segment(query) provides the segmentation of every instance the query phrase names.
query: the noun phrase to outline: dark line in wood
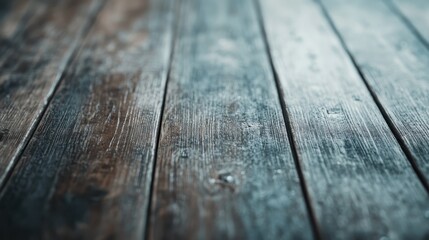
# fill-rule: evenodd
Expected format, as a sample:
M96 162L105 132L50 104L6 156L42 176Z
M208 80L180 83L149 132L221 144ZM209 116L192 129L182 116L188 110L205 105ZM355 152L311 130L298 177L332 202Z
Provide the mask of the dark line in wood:
M334 23L327 10L323 4L320 0L314 0L320 7L323 14L329 23L329 24L339 39L342 46L351 60L354 66L361 78L369 92L374 101L379 109L384 119L388 125L390 129L410 163L415 173L425 189L429 195L429 185L424 175L420 170L417 164L417 162L411 151L406 147L406 144L400 133L395 126L393 122L388 115L387 112L382 105L376 94L373 90L369 84L360 68L355 59L348 48L342 36L339 32Z
M152 168L151 180L149 194L149 201L146 213L146 221L145 225L144 234L145 235L144 239L149 239L150 220L151 216L153 201L152 202L155 185L155 179L157 162L158 154L158 147L160 143L161 139L161 134L162 126L164 118L164 110L166 103L168 87L168 83L169 83L172 66L173 59L173 55L175 50L175 42L177 34L177 26L180 19L180 13L179 9L181 1L182 0L176 1L174 8L174 18L172 22L172 27L173 31L171 40L169 61L168 66L168 70L165 83L162 103L161 105L160 120L157 127L156 143L154 151L155 152L154 157Z
M429 48L429 42L422 36L420 32L409 19L397 6L393 1L389 0L384 0L383 2L400 18L409 29L423 44L428 50Z
M310 197L309 192L306 185L305 180L303 173L301 164L299 158L290 120L288 110L284 99L285 99L278 74L276 72L266 32L264 25L263 17L259 0L254 0L254 3L256 6L257 15L266 51L268 56L270 67L272 71L274 78L280 104L281 105L282 113L284 119L287 132L288 139L290 143L293 157L298 175L301 188L304 198L308 213L309 214L314 237L316 239L322 239L320 228L317 222L315 212L311 205Z
M2 180L0 177L0 196L2 196L6 186L14 170L27 147L41 121L43 118L48 108L60 85L64 78L65 73L69 64L73 61L76 56L78 48L78 42L84 38L91 28L95 21L98 14L101 10L104 5L108 0L99 0L96 6L89 15L86 24L80 32L77 39L73 43L63 62L60 66L60 70L61 69L57 75L57 79L54 84L53 89L48 95L46 102L39 114L36 118L36 120L24 138L24 142L23 146L11 160L12 164L11 168L4 174L6 175ZM17 32L18 35L23 32Z

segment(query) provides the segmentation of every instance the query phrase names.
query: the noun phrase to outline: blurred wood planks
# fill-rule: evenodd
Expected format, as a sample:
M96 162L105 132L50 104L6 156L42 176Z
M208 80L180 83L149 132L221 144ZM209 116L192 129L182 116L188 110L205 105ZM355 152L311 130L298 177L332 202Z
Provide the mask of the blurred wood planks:
M0 0L0 239L427 239L429 235L429 108L429 39L428 2L424 0L233 0L30 0Z

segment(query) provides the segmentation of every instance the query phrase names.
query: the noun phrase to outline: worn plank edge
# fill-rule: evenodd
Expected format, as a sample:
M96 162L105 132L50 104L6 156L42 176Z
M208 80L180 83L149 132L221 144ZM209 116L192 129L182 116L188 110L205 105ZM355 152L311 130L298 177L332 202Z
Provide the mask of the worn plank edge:
M37 116L28 130L25 136L23 141L22 146L12 158L9 164L6 169L6 172L2 178L0 175L0 196L2 196L4 192L6 186L16 166L26 149L29 143L47 110L61 83L64 77L65 71L70 63L74 60L78 51L79 43L88 33L96 19L98 14L108 0L96 0L90 7L90 11L88 15L88 18L84 26L80 30L72 44L69 50L65 55L66 56L60 64L59 71L57 71L56 79L53 81L54 83L51 87L46 99L42 108L38 110ZM20 26L20 27L14 35L13 39L19 36L23 31L24 27ZM31 13L26 13L21 22L25 22L31 17ZM31 9L32 3L27 8L27 10Z
M273 75L278 97L281 107L283 118L285 122L285 125L287 132L288 139L290 143L293 158L297 171L301 188L305 202L306 208L309 215L314 238L317 239L322 239L321 235L320 227L316 219L315 211L312 206L311 203L309 192L307 188L301 165L298 154L295 139L292 132L292 128L289 116L289 112L287 106L285 102L285 97L283 93L278 74L276 70L274 65L270 47L265 29L263 15L261 9L260 0L253 0L256 9L259 26L261 30L262 36L269 62L270 67Z
M342 36L338 30L329 13L323 3L319 0L314 0L320 7L323 15L324 15L332 29L335 33L339 40L343 48L349 57L358 73L363 82L368 90L371 96L381 113L383 117L390 129L402 150L406 156L419 180L425 189L429 195L429 179L426 179L423 173L419 168L416 160L412 152L407 147L405 142L400 133L388 115L387 112L380 101L378 97L368 82L360 68Z

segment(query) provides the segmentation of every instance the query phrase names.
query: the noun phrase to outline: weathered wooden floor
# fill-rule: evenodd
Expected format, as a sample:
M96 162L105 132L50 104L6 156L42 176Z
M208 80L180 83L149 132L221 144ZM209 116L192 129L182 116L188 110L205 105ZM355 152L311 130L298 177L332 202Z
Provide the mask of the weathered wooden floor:
M334 239L429 239L429 0L72 0L0 0L0 239Z

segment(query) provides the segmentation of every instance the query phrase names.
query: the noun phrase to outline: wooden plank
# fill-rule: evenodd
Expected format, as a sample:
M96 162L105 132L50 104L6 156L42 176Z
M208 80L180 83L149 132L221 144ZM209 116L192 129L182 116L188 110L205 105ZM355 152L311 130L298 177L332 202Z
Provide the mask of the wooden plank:
M8 235L20 239L40 238L57 239L142 239L146 220L156 140L171 49L173 18L173 0L154 1L126 0L111 0L100 14L77 56L66 72L62 82L46 113L13 173L0 200L0 239L6 239ZM77 4L75 0L67 3Z
M291 151L274 81L266 53L253 2L245 0L240 1L220 0L215 1L195 0L184 0L181 8L176 41L163 118L158 154L148 239L308 239L312 237L311 228Z
M344 39L347 47L358 65L376 99L382 107L388 120L398 132L399 139L409 150L410 159L417 164L416 168L428 190L429 170L429 99L428 95L429 89L429 50L423 44L391 10L387 5L380 1L354 0L346 4L339 1L329 0L324 1L341 35Z
M429 47L429 1L425 0L385 0L394 10L397 14L403 18L403 19L409 26L421 39L426 45L426 47Z
M31 14L25 23L21 32L5 45L2 43L2 54L0 58L0 179L0 185L2 185L7 175L14 165L18 157L36 126L48 102L54 91L64 69L77 45L78 40L88 26L91 17L102 4L97 0L83 0L73 1L69 0L53 1L36 0L31 6ZM6 23L6 29L10 28L9 23ZM5 30L6 33L13 30Z
M295 145L307 186L311 204L314 208L322 239L423 239L429 235L429 220L425 214L429 207L428 195L400 147L340 42L324 17L319 6L310 0L264 0L260 2L271 54L289 117ZM354 25L343 18L344 24L353 29ZM346 8L349 1L337 5ZM350 13L343 16L355 15Z

